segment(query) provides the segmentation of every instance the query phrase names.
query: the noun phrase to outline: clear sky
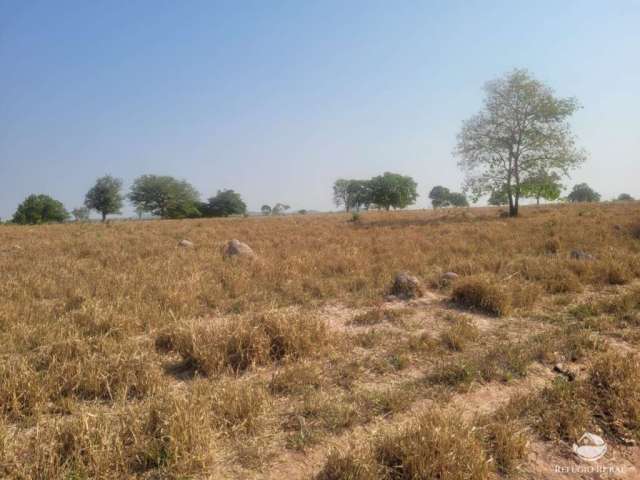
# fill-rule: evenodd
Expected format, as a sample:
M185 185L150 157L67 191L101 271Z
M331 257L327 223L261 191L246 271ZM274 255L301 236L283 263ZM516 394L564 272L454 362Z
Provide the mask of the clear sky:
M189 180L207 198L223 187L239 190L253 211L265 203L287 202L294 209L331 209L331 185L339 177L367 178L387 170L413 176L419 183L418 207L429 206L428 191L438 183L458 190L463 178L451 153L462 121L480 109L483 83L516 67L528 69L563 96L577 96L584 108L572 119L575 131L591 158L566 184L586 181L608 198L624 191L640 197L640 1L631 1L304 1L75 1L0 0L0 217L7 218L28 193L47 193L62 201L69 209L80 205L96 177L108 173L123 178L127 189L134 177L144 173L166 174Z

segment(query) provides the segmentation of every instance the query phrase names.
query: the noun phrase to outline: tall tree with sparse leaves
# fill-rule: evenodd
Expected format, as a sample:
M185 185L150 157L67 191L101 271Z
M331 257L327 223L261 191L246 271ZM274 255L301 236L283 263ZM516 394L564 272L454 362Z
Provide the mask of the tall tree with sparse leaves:
M557 98L551 88L534 78L527 70L516 70L486 84L485 91L484 109L463 123L455 151L459 158L459 165L466 173L466 190L471 191L476 201L480 196L506 188L510 216L518 216L523 181L539 172L565 174L585 161L586 155L577 147L567 119L580 107L575 98Z

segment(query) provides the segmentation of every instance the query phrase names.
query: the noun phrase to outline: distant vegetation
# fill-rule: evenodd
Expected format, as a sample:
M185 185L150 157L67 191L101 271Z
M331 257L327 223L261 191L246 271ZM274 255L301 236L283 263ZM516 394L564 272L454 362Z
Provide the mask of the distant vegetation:
M334 202L338 207L344 206L346 211L374 208L388 210L392 208L404 208L415 203L418 196L417 191L417 184L411 177L385 171L383 175L377 176L369 180L355 180L339 179L334 183L333 192Z
M483 109L463 123L454 152L459 159L458 165L466 174L463 192L456 192L440 185L433 187L428 196L434 208L469 206L468 195L474 203L486 197L489 205L509 205L509 216L517 216L521 198L535 199L538 205L541 201L600 202L600 194L584 183L576 185L566 198L561 198L564 187L560 180L585 161L586 153L577 147L568 120L580 107L576 99L556 97L551 88L535 78L528 71L516 69L486 84ZM108 175L99 178L85 196L84 207L71 210L76 221L88 220L90 211L96 211L104 222L109 214L120 214L125 197L131 202L139 219L146 215L166 219L209 217L222 217L247 214L247 206L239 193L232 190L221 190L206 202L201 202L199 193L189 182L172 177L146 174L136 178L128 194L122 194L122 180ZM416 182L412 177L388 172L368 180L339 178L333 185L333 202L348 212L372 209L402 209L415 204L418 196ZM30 224L65 221L70 216L60 202L42 194L28 196L13 215L13 223ZM272 206L265 203L260 210L263 215L282 215L291 208L288 204L277 203ZM624 193L617 197L617 201L634 201L631 195Z
M18 207L12 219L13 223L20 224L37 224L53 222L61 222L65 220L69 217L69 213L65 209L62 203L54 199L47 195L42 194L36 195L34 194L27 197Z
M436 186L430 191L429 198L431 199L433 208L440 208L452 206L455 207L465 207L469 205L466 197L463 193L451 192L448 188L441 186Z
M586 183L582 183L574 186L572 192L567 196L568 201L575 203L576 202L600 202L601 195L595 191L588 185Z

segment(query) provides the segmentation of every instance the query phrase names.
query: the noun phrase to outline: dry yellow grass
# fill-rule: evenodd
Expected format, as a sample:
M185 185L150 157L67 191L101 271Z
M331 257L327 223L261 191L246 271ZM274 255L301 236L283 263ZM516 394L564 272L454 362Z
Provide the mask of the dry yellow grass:
M0 225L0 478L238 478L409 478L439 474L441 478L480 478L508 474L522 466L526 442L521 425L533 425L532 436L572 441L582 427L599 424L615 448L638 436L640 422L633 367L636 360L621 360L602 350L622 347L632 355L640 346L640 277L639 203L524 208L522 219L501 219L496 208L363 214L357 223L340 214L265 218L124 222L26 227ZM479 388L501 391L534 374L548 389L533 393L520 405L554 404L554 417L542 411L532 418L516 409L468 421L445 411L451 394L472 397ZM384 302L392 280L397 272L408 271L429 288L424 298ZM233 237L249 244L259 257L253 263L223 260L220 248ZM537 370L549 371L557 361L587 368L579 380L555 384ZM418 407L432 401L443 412L425 416ZM355 447L330 454L330 446L341 439ZM571 258L571 250L583 250L594 257L583 261ZM442 272L459 273L453 282L440 282ZM465 462L469 471L455 471L453 457ZM193 250L176 247L180 239L193 241ZM441 456L429 456L435 443L445 447ZM570 410L575 401L585 410ZM316 460L304 463L297 454ZM366 433L373 424L378 434Z

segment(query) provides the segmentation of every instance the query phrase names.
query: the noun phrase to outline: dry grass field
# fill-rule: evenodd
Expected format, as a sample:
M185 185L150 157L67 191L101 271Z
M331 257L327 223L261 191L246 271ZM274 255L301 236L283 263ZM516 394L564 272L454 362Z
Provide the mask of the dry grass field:
M640 203L524 207L521 219L502 218L496 208L379 213L367 212L355 223L346 215L316 215L261 218L73 224L32 227L0 226L0 477L13 479L158 478L369 480L390 479L580 478L561 469L581 466L570 448L586 430L604 436L610 449L600 463L618 468L597 478L640 478L640 276ZM404 300L387 296L395 276L401 270L416 276L423 285L423 296ZM222 247L234 237L253 247L257 259L222 258ZM193 249L176 246L182 238L194 242ZM456 272L460 277L444 281L443 272Z

